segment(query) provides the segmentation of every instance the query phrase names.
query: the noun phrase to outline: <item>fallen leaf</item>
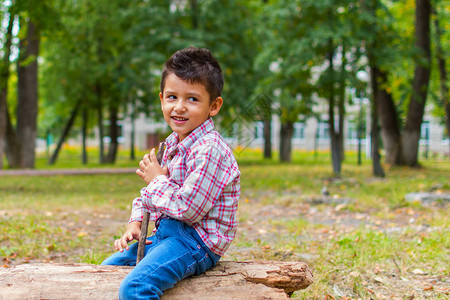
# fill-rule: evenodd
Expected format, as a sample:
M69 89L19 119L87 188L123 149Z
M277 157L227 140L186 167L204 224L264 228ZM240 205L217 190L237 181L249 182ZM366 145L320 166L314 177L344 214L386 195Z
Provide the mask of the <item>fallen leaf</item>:
M425 288L424 286L424 291L429 291L434 289L433 286L426 286Z
M375 273L373 274L377 274L381 273L381 270L379 266L375 266L373 272Z
M412 272L413 274L418 275L424 275L426 274L423 270L416 268L418 269L414 269Z
M383 283L384 285L384 279L378 276L376 276L375 275L374 280L380 283Z

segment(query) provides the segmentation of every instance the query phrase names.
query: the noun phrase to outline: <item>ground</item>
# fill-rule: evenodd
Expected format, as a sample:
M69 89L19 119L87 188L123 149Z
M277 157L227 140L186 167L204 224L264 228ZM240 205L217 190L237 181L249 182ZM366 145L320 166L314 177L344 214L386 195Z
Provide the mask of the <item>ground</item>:
M394 212L395 218L389 220L373 216L369 213L350 211L346 209L346 199L333 198L320 196L299 201L293 201L298 195L293 194L280 197L276 204L268 205L258 204L247 198L247 205L251 207L251 212L246 219L240 222L240 232L244 233L247 240L251 240L260 247L245 248L233 245L228 252L228 256L233 259L247 259L270 258L286 260L301 260L306 262L314 269L316 265L317 255L309 253L296 253L291 250L279 251L277 245L287 235L292 235L295 229L277 225L279 220L287 221L291 220L293 225L298 228L303 226L299 222L299 217L306 224L314 224L318 226L307 226L307 230L302 230L296 243L316 243L323 246L340 235L357 231L363 228L377 232L396 234L412 230L417 236L418 242L422 233L426 233L435 230L429 226L415 224L418 219L426 217L422 211L409 208L399 208ZM434 299L438 297L444 299L450 298L450 279L447 262L443 262L443 272L446 276L437 276L428 272L425 268L421 269L410 266L399 266L395 256L391 256L391 268L381 265L376 265L366 272L356 271L337 273L332 277L332 283L333 294L327 299L354 299L353 287L346 285L343 280L352 282L344 277L354 277L366 290L368 295L374 299ZM295 296L309 298L308 293L298 292ZM442 207L434 207L430 210L438 210ZM273 241L262 244L257 241ZM333 263L333 259L329 259L329 263Z
M299 260L308 263L315 275L315 283L307 289L294 293L293 298L310 299L450 299L448 219L448 203L412 204L382 198L376 199L380 204L367 204L367 200L361 200L354 191L363 193L365 188L371 189L373 185L382 186L386 180L382 179L356 179L346 178L344 182L331 182L323 178L312 183L314 188L300 190L295 182L291 184L283 178L263 188L268 182L256 183L264 175L259 167L255 172L254 180L243 189L238 212L239 229L236 239L222 260ZM33 262L76 262L99 263L113 251L111 242L124 230L129 214L129 203L124 202L137 187L126 187L135 183L134 175L113 177L105 175L88 184L90 178L54 176L37 183L32 177L22 178L4 185L0 182L0 192L5 195L6 203L0 209L0 233L8 234L0 236L0 249L2 253L4 267ZM43 199L22 207L14 201L18 192L24 199ZM47 184L57 186L53 192L52 202L46 202ZM328 197L321 194L322 184L328 183L331 192ZM280 173L277 178L287 172L278 166L274 166ZM449 193L447 182L444 186L444 192ZM400 187L396 186L393 190L400 194ZM428 185L433 185L442 179L436 179ZM64 192L58 187L65 183ZM295 167L288 166L290 171L295 172ZM399 199L404 197L395 195L390 197Z

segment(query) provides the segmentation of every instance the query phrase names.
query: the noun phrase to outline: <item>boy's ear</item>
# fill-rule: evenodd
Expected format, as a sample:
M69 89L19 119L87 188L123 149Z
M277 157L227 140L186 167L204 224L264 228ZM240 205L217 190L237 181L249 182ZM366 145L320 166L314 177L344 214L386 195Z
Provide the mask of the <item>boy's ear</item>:
M222 105L223 105L223 98L219 96L211 103L210 108L210 114L209 114L211 117L217 115L220 110Z
M161 110L163 110L163 95L161 91L159 94L159 95L161 103Z

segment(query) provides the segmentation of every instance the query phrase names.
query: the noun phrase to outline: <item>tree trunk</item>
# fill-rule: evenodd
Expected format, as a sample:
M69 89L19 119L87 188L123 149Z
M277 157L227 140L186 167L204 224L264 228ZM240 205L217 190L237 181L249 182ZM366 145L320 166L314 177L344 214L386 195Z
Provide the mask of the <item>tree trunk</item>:
M180 299L192 300L257 299L289 299L288 295L298 290L307 288L313 281L312 272L306 264L301 262L288 262L262 261L260 262L219 262L217 266L201 275L190 277L179 282L172 288L164 292L161 300ZM105 266L82 264L26 264L7 269L0 269L0 299L58 299L62 297L70 299L117 299L121 282L132 269L132 267Z
M115 163L118 147L118 136L119 132L118 119L118 109L115 105L111 105L110 110L110 122L109 131L110 141L108 155L108 163Z
M340 143L341 139L340 135L343 133L339 132L336 132L335 123L335 111L334 113L335 105L335 92L334 85L335 81L334 77L334 66L333 62L334 52L334 46L333 41L330 37L329 42L329 51L328 55L329 65L329 80L328 78L329 86L329 95L328 93L329 101L329 109L328 113L329 117L328 122L331 141L330 149L331 151L333 172L335 176L340 176L341 172L341 147Z
M21 144L18 138L15 130L13 127L11 118L7 107L6 109L6 146L7 144L6 150L6 154L9 166L9 167L14 168L18 168L22 165L21 160L22 159L21 155Z
M415 71L412 88L412 95L410 99L406 121L402 136L402 144L403 156L406 165L413 166L418 166L418 159L420 132L424 113L428 88L431 67L430 38L430 19L431 9L430 0L416 0L416 17L415 30L416 46L421 53L419 58L416 62Z
M381 165L381 160L379 152L379 126L378 121L379 123L378 112L378 97L375 96L379 93L377 80L375 72L378 69L374 66L371 70L371 80L373 95L372 94L371 113L371 148L373 175L376 177L385 177L384 171ZM369 61L373 61L373 57L369 57Z
M281 124L280 133L280 161L286 162L290 162L291 160L292 146L292 138L294 129L293 122L285 122Z
M272 147L271 130L272 132L271 121L272 121L270 117L269 118L264 120L263 136L264 140L264 158L267 159L272 159Z
M133 100L132 107L132 111L130 116L131 124L131 128L130 147L130 160L135 160L135 128L136 110L135 103Z
M346 50L345 43L343 43L342 48L342 52L341 69L340 73L339 92L339 101L338 105L339 121L339 142L340 150L339 148L341 162L345 161L345 153L344 132L344 123L346 111L345 110L345 96L346 84L345 77L346 70L345 68L347 63L346 56Z
M446 62L444 54L441 43L442 34L442 30L440 26L437 12L435 8L433 8L434 19L434 23L436 35L436 55L438 63L440 77L440 81L441 101L444 107L445 111L445 120L447 135L450 139L450 109L449 90L447 85L447 81Z
M5 38L3 49L4 56L3 57L0 73L0 169L3 169L3 160L6 143L7 121L7 105L8 85L8 81L10 73L10 59L12 40L12 32L14 21L14 15L10 8L9 17L9 21Z
M49 161L49 164L52 165L56 162L60 151L64 142L69 134L75 120L80 104L80 102L78 102L72 111L68 121L67 122L64 128L60 138L54 151Z
M340 152L341 150L339 134L330 130L331 146L332 162L333 172L335 176L340 176L341 172L341 165L342 161L341 160L341 156Z
M385 162L390 166L402 164L402 158L400 124L397 111L391 94L384 88L387 84L387 76L386 72L382 71L376 66L371 66L373 76L376 83L376 92L374 89L373 93L378 105L378 113L380 118L381 130L384 148L386 153Z
M97 111L98 119L99 139L99 163L104 165L105 161L104 148L104 144L103 137L104 139L103 118L103 106L101 96L102 98L102 93L100 85L96 85L97 103Z
M21 145L21 167L26 168L34 168L35 160L35 152L37 133L38 94L38 66L37 59L39 51L40 36L39 31L35 24L30 20L28 24L26 39L20 40L19 44L18 75L18 98L17 121L17 135Z
M88 115L87 108L85 108L83 109L82 120L82 164L86 165L88 163L87 146L87 133L88 119Z

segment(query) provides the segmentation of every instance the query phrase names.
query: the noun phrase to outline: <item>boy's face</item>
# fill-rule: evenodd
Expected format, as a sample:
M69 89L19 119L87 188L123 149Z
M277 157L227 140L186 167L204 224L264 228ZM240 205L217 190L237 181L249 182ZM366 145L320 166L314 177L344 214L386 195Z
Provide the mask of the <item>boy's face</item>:
M160 93L161 105L165 121L168 123L172 130L178 134L180 141L187 137L190 133L204 122L211 116L215 116L219 111L224 101L220 96L210 103L210 95L203 84L199 83L189 83L176 76L173 72L166 77L165 82L164 90Z

